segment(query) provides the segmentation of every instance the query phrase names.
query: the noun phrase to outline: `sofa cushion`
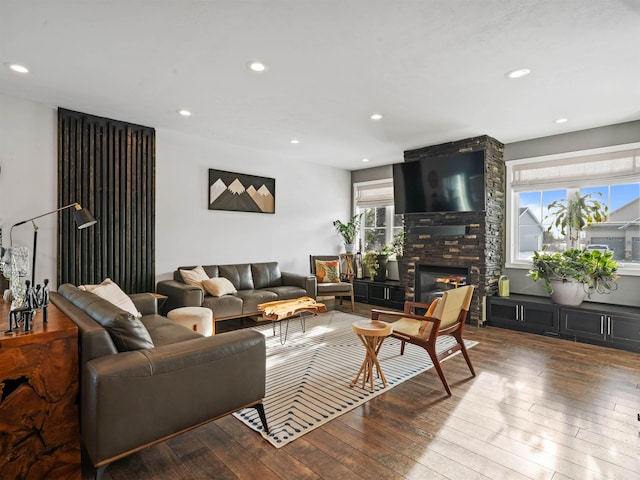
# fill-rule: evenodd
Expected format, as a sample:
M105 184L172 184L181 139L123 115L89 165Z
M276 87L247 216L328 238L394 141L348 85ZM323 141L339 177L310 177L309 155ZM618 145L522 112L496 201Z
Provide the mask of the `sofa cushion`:
M202 286L204 287L205 291L211 295L216 297L220 297L224 295L233 294L237 291L231 282L231 281L224 277L220 277L216 278L211 278L206 280L202 282Z
M180 270L180 273L184 282L190 285L198 287L204 291L204 287L202 286L202 282L210 278L209 277L202 266L198 266L193 269L189 270L183 269Z
M254 284L250 264L235 264L231 265L223 265L219 266L219 276L224 277L231 281L234 286L238 291L243 290L254 290Z
M266 262L264 263L257 263L251 264L251 270L255 289L262 289L268 287L273 287L282 285L282 275L277 262Z
M299 298L305 296L309 296L306 290L302 288L294 286L284 286L270 287L263 289L272 292L276 294L279 300L286 300Z
M71 285L63 285L57 291L77 307L83 310L96 322L103 326L108 332L116 348L119 352L134 350L153 348L154 344L146 328L139 318L121 309L110 302L90 292L81 290Z
M176 343L203 336L198 333L165 317L155 314L151 315L144 315L141 319L154 343L158 347L164 345Z
M97 285L86 285L78 287L79 289L88 291L110 302L116 306L128 312L137 317L141 316L134 303L128 295L114 282L110 278L106 278L103 282Z
M319 260L315 260L316 274L317 279L319 283L331 283L329 282L339 283L340 281L339 260L331 260L333 261L325 260L326 261Z
M205 296L202 306L209 308L213 311L214 319L219 318L236 317L241 316L243 312L243 307L242 309L243 302L241 298L235 295L226 295L221 297Z
M276 293L266 290L239 290L236 295L243 299L242 314L247 315L251 315L259 313L257 305L279 299Z

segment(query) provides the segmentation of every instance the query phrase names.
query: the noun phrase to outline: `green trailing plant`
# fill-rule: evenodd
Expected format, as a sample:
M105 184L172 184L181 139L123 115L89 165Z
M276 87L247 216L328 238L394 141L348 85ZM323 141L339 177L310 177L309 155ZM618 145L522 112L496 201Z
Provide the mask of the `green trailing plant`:
M362 214L357 214L352 216L347 223L344 223L339 220L336 220L332 223L338 232L343 238L346 244L354 244L359 228Z
M552 279L563 282L575 282L582 283L589 298L593 293L606 294L617 289L617 273L618 265L613 259L613 252L590 251L579 249L570 249L564 252L548 252L544 249L535 252L532 261L532 266L527 275L535 281L543 280L545 291L553 293Z
M369 272L372 277L376 276L377 272L380 267L380 257L388 257L394 253L394 247L390 244L385 244L381 250L370 250L366 252L363 258L363 264L368 268Z
M363 259L363 263L367 268L372 278L375 276L379 268L378 257L379 253L376 251L367 251L364 255Z
M559 229L561 234L568 235L569 247L574 249L579 247L579 239L580 233L584 228L593 224L602 222L607 220L608 212L608 206L600 201L592 198L592 194L588 194L581 196L577 191L574 199L566 199L555 201L548 205L549 213L546 218L553 217L555 218L547 230L549 232L555 228Z

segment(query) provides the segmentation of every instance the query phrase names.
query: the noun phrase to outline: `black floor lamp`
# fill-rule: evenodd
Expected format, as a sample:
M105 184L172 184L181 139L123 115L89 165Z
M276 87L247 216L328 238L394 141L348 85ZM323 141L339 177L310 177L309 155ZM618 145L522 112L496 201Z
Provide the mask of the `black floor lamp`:
M87 209L81 207L82 206L76 202L57 209L34 217L17 223L12 226L10 232L10 244L12 247L12 232L14 227L22 225L31 221L34 229L33 246L32 271L32 276L31 285L35 287L35 274L36 260L37 240L38 228L34 220L42 217L47 216L72 207L75 207L74 213L74 218L77 225L78 229L83 229L94 225L97 221Z

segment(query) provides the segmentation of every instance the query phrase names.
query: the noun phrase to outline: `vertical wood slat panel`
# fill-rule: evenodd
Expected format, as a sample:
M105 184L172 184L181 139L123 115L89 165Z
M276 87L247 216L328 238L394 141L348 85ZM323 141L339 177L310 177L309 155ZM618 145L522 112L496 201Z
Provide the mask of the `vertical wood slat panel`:
M93 213L99 223L88 229L77 230L72 213L59 213L58 283L97 283L109 276L128 293L154 291L155 273L154 256L155 248L155 130L151 128L93 116L59 108L58 117L58 200L60 207L76 201Z

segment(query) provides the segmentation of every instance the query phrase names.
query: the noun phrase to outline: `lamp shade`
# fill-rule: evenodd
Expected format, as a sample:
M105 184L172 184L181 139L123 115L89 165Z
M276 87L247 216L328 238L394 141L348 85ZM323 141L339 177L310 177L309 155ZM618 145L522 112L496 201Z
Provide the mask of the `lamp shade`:
M83 229L91 226L98 222L96 220L92 215L87 209L83 208L78 209L77 206L75 211L74 209L74 218L79 230L80 229Z

